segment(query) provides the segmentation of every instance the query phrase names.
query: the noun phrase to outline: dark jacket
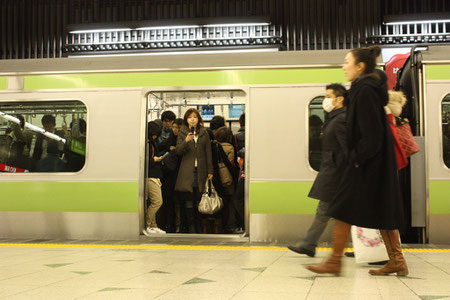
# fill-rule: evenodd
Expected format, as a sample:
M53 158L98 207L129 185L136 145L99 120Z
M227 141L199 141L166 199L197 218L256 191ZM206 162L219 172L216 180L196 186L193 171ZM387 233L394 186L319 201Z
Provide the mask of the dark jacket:
M172 146L176 146L177 142L177 138L173 133L171 130L170 132L166 134L166 136L161 140L159 137L157 141L158 149L158 156L161 156L170 151L170 147Z
M384 107L388 100L385 74L382 81L373 75L363 76L354 81L349 92L347 111L347 139L349 158L348 166L342 175L342 180L335 198L330 204L328 215L344 222L363 227L392 230L402 228L404 224L404 215L395 155L393 138L385 112Z
M190 130L185 126L183 126L178 135L176 150L178 155L181 157L181 163L175 187L175 191L188 192L192 192L193 188L192 186L194 178L195 162L195 158L197 158L198 182L198 187L200 192L203 192L208 174L213 174L213 170L211 148L209 136L204 127L200 127L198 134L198 139L196 143L192 140L187 144L185 140Z
M219 165L218 165L220 158L219 147L221 147L220 143L213 139L211 142L212 161L214 173L213 174L214 176L212 182L216 190L220 197L224 197L224 189L220 178L219 169Z
M323 126L322 147L322 161L320 170L315 180L311 190L308 196L312 198L327 202L331 201L337 192L339 185L339 179L347 165L346 123L346 107L344 107L329 113Z
M156 141L150 140L148 146L149 155L148 157L149 161L148 168L148 178L154 178L161 179L162 177L161 163L159 162L155 162L154 157L157 156L158 150L157 146L155 142Z
M67 171L67 167L65 162L60 158L58 154L54 153L48 153L46 157L38 161L36 165L36 172L65 172Z
M245 125L244 127L240 127L240 130L239 128L238 132L235 137L237 142L237 149L235 150L239 151L243 148L245 147Z

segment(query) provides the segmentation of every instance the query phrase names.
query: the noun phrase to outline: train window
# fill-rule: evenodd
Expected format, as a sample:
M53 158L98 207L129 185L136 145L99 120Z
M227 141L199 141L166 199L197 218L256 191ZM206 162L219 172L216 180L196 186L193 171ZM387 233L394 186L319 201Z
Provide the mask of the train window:
M81 101L40 101L38 102L6 102L0 103L0 173L48 172L76 172L81 170L85 164L86 150L87 108Z
M324 123L325 117L324 111L322 107L323 95L315 98L310 102L309 107L309 161L310 165L314 170L319 171L321 163L321 141L322 127Z
M449 94L443 99L442 104L442 114L443 146L443 157L445 165L449 168L450 168L450 94Z

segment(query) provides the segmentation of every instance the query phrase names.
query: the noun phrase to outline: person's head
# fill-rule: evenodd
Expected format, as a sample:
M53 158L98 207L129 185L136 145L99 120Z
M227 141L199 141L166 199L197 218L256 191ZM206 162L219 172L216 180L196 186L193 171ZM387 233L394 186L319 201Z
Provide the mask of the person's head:
M183 119L179 118L175 119L172 125L172 130L175 136L178 136L180 130L183 123Z
M164 111L161 115L161 119L164 127L168 130L172 129L172 125L176 117L175 113L171 111Z
M309 117L309 121L310 137L316 138L314 137L320 137L321 132L323 124L323 123L320 117L316 115L312 115Z
M230 129L224 126L219 128L215 131L214 136L217 141L221 143L231 143L232 137L232 133Z
M162 128L163 126L162 120L160 119L154 119L156 120L152 120Z
M215 116L211 119L210 124L210 129L214 131L221 127L225 126L225 121L224 117L220 116Z
M44 129L49 132L53 132L55 130L56 126L56 120L54 116L50 115L44 115L41 120L41 122L43 126Z
M348 52L345 58L343 69L345 76L347 80L351 81L355 80L358 76L372 73L375 70L377 58L381 53L381 47L377 45L366 48L355 48Z
M240 127L244 127L245 125L245 113L242 113L239 119Z
M152 121L148 123L148 135L149 139L154 140L158 138L161 133L162 129L162 128L159 124L154 121Z
M325 111L330 112L341 108L344 106L344 102L347 92L346 88L340 84L331 84L326 86L326 89L325 98L323 102L323 107Z
M19 114L13 116L16 117L18 119L19 119L20 122L20 126L23 130L25 125L25 120L23 116Z
M203 119L202 119L200 114L197 109L193 108L191 108L186 111L186 112L183 119L183 125L187 127L188 128L195 127L195 130L198 131L198 130L203 124Z

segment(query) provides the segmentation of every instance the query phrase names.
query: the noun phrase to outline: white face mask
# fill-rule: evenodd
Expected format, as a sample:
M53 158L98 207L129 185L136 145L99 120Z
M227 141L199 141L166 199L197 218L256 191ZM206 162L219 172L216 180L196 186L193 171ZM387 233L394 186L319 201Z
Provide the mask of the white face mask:
M333 100L332 98L325 98L322 103L322 106L325 111L329 113L329 112L333 111L336 106L332 104Z

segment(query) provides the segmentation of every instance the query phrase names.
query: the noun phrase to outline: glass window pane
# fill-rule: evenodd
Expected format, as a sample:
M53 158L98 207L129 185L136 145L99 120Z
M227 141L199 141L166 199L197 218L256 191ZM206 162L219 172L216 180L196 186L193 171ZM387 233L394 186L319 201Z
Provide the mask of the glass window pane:
M443 99L442 104L442 119L443 141L443 157L445 165L449 168L450 168L450 94L449 94Z
M0 172L14 173L35 172L79 172L85 164L86 151L87 113L86 106L80 101L39 101L35 102L0 102Z
M310 102L309 107L309 161L310 165L314 170L319 171L321 163L321 149L322 129L324 122L325 118L325 114L322 107L323 95L315 98Z

